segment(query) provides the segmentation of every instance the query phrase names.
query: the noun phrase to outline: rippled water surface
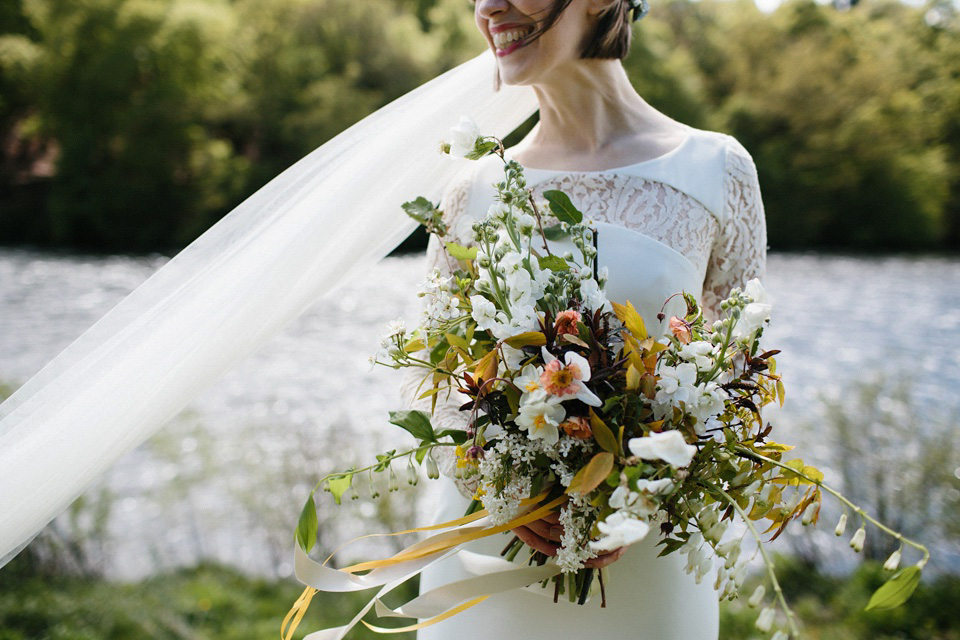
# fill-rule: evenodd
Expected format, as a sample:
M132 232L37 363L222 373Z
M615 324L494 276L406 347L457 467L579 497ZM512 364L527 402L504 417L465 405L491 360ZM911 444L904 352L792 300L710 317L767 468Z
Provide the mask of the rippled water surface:
M288 573L291 530L309 486L324 472L369 459L370 454L404 441L386 422L386 411L400 406L396 372L384 369L370 371L367 361L386 322L400 315L415 319L417 303L414 293L423 268L422 256L386 259L332 297L318 302L311 310L199 397L188 410L153 439L121 460L102 482L89 491L72 524L62 517L56 525L94 532L98 522L108 522L91 552L112 576L135 577L161 566L173 566L211 557L263 573ZM935 258L857 258L808 255L772 255L766 285L776 305L768 343L781 349L780 370L786 378L789 399L777 421L781 428L779 440L803 443L810 451L807 457L827 464L830 456L818 427L823 397L841 398L853 380L879 375L910 383L920 400L960 408L960 260ZM0 384L17 387L163 263L162 259L60 257L10 250L0 251ZM413 493L401 492L383 504L361 499L340 508L340 517L327 521L325 539L331 543L382 520L413 522ZM109 510L107 519L94 518L97 505Z

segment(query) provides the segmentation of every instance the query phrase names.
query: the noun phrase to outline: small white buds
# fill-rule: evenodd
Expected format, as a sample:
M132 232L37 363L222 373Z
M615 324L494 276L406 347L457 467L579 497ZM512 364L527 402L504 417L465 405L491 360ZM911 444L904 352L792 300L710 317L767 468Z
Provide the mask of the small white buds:
M755 589L753 593L748 600L749 607L753 608L757 608L761 604L766 593L765 585L761 584Z
M784 630L779 630L772 636L771 640L789 640L789 636Z
M837 525L835 529L835 535L839 537L843 535L845 531L847 516L844 512L840 517Z
M438 466L433 456L432 451L430 451L426 454L425 463L427 477L432 480L434 479L438 479L440 474Z
M819 509L819 505L817 502L813 502L808 505L804 511L801 521L802 525L806 526L811 524L816 516Z
M408 459L407 470L406 468L407 478L407 483L412 486L416 486L419 481L419 475L417 470L414 464L412 454Z
M861 526L854 534L850 541L850 546L854 551L858 553L862 551L865 539L866 532L864 526Z
M897 569L900 563L901 557L901 549L903 548L899 548L893 552L885 562L882 568L887 571L893 571Z
M774 621L775 611L770 605L761 611L756 621L755 625L758 630L762 632L768 632L771 628Z
M389 469L389 477L388 492L395 492L399 490L399 484L397 476L394 469L392 464Z

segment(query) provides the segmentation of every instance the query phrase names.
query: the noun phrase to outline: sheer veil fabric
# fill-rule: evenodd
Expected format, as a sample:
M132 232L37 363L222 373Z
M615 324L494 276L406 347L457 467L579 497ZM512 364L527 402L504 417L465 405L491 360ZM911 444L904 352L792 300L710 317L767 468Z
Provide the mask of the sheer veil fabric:
M143 442L215 379L356 271L385 256L416 227L398 208L401 202L423 193L439 197L462 166L437 151L439 142L462 113L472 117L485 133L504 136L530 116L537 106L532 90L521 88L493 89L495 61L489 51L426 84L386 106L311 153L257 192L154 274L0 406L0 567L8 561L121 455Z

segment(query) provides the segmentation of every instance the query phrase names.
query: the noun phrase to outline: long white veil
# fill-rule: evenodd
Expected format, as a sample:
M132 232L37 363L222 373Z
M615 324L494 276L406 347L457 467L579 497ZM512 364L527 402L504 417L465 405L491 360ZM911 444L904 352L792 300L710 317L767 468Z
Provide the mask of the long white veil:
M508 87L493 91L494 57L487 52L424 85L374 113L305 157L257 192L170 261L0 405L0 566L5 564L115 460L150 436L223 372L267 340L350 274L382 258L411 232L415 224L405 216L398 205L419 194L438 196L462 166L437 151L439 142L461 114L468 114L489 134L505 135L533 113L535 101L532 91Z

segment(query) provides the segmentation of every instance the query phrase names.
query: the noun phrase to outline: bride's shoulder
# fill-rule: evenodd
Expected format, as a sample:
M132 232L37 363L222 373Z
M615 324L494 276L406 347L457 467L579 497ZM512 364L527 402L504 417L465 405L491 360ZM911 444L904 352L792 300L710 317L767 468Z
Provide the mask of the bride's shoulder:
M689 127L691 137L700 142L701 154L705 148L712 151L712 155L721 165L725 174L735 173L752 172L756 171L752 156L740 141L732 135L726 133Z

